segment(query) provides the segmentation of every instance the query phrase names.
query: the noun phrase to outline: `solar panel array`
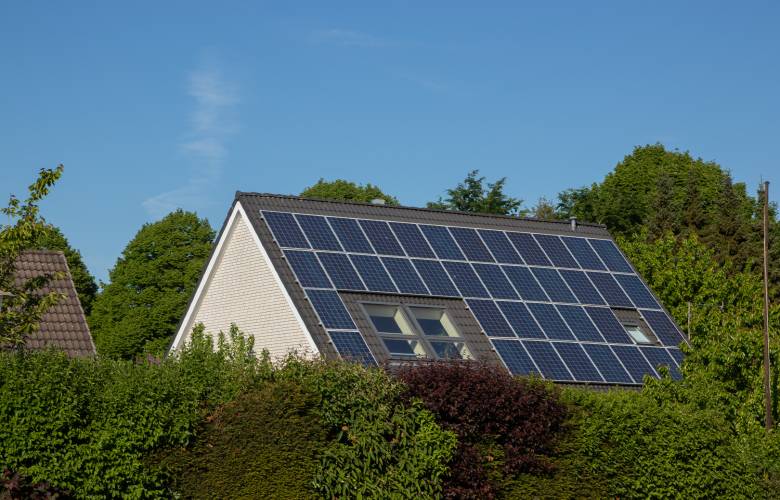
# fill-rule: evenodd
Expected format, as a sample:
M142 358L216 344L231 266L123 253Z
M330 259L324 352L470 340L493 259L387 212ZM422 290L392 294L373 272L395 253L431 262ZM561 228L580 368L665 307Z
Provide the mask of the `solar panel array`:
M612 241L608 239L361 219L284 212L262 211L263 216L293 272L340 355L372 366L377 362L340 297L338 291L373 292L463 299L509 371L516 375L538 374L550 380L598 383L641 384L644 376L658 377L664 365L678 378L682 354L678 347L685 338ZM635 345L611 308L634 310L652 330L661 345Z

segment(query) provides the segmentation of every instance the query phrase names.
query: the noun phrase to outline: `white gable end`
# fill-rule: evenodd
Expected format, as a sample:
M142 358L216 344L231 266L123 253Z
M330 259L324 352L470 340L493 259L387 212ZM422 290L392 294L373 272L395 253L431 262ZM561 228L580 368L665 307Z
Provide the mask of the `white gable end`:
M241 205L237 203L226 228L182 324L172 347L172 351L179 349L188 339L194 325L203 323L207 332L213 333L229 331L231 323L235 323L245 334L254 337L254 348L257 353L267 349L273 359L278 359L293 351L310 355L316 354L317 350L265 250L250 225Z

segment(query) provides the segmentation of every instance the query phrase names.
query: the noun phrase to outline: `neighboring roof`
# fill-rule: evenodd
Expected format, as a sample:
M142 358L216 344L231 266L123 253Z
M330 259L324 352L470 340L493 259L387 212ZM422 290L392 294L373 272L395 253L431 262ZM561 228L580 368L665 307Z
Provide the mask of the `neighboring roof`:
M48 286L41 290L42 294L52 291L62 293L65 297L61 299L44 314L41 320L39 330L28 338L26 346L32 349L41 349L49 347L59 348L71 357L92 356L96 351L86 320L85 316L72 280L66 260L62 252L45 250L24 251L16 263L15 280L18 286L31 278L58 273L62 273L64 277L51 280Z

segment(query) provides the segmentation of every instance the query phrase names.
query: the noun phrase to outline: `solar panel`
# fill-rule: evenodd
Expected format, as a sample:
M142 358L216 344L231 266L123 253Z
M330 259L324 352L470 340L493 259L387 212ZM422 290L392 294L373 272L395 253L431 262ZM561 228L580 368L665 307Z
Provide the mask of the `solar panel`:
M512 264L523 264L523 261L509 240L504 232L492 230L479 230L478 232L496 260L501 263Z
M365 290L365 287L346 254L340 253L319 252L317 255L324 268L327 272L335 287L340 290Z
M507 235L526 263L530 265L552 266L552 264L531 234L512 232L506 232Z
M621 383L630 384L634 382L626 371L608 345L602 344L583 344L583 347L601 373L605 381L612 383Z
M576 299L556 270L547 268L533 268L532 266L531 270L545 291L552 301L556 302L573 303L578 303Z
M633 302L638 307L652 309L661 309L660 305L655 299L647 288L636 275L629 275L615 274L614 276Z
M574 380L571 375L553 347L550 342L536 341L522 341L528 352L535 363L539 368L545 378L553 380L563 380L561 381Z
M457 245L446 227L440 226L420 225L420 228L433 248L439 259L461 260L465 260L465 257Z
M682 378L676 364L666 349L659 347L640 346L640 349L645 357L660 375L661 372L659 368L661 366L668 366L669 372L673 379L678 380Z
M306 289L306 294L325 328L330 329L335 329L354 330L355 326L350 316L337 292L328 290L318 290Z
M405 255L400 245L386 222L373 220L358 220L361 226L373 246L379 254L390 255Z
M417 225L411 224L391 222L390 225L393 231L408 255L413 257L434 258L434 254Z
M557 305L556 308L567 324L577 339L581 341L604 342L603 338L594 324L583 308L579 306Z
M677 346L684 341L684 337L664 311L656 311L640 310L642 315L660 341L667 346Z
M629 308L633 309L634 305L615 280L610 274L598 272L588 272L587 275L610 306Z
M334 345L342 358L359 362L366 366L376 366L376 362L368 347L359 332L355 331L331 331L329 334Z
M459 297L459 293L444 269L441 263L437 261L413 259L412 262L430 291L434 295L453 297Z
M533 315L542 328L548 338L560 340L575 340L575 338L557 311L554 305L541 303L528 303L527 305Z
M603 299L584 272L573 270L559 269L561 275L575 295L580 303L596 305L604 305L605 303Z
M577 381L590 382L603 382L603 379L595 366L583 349L579 344L571 343L553 342L553 346L572 374Z
M310 246L292 214L287 213L263 211L263 217L271 230L277 243L282 247L301 248L310 248Z
M511 326L514 330L516 335L521 338L528 338L545 339L546 337L528 310L525 304L521 302L515 302L500 301L496 302Z
M301 286L315 288L331 288L333 287L315 255L313 252L303 251L286 250L284 254Z
M530 301L548 301L550 300L527 267L515 266L502 266L503 270L519 293L522 299Z
M495 262L489 251L475 230L470 228L450 227L450 231L462 250L470 261Z
M486 298L490 297L487 291L481 283L478 277L469 264L465 263L444 261L442 263L463 297L482 297Z
M405 259L388 257L382 257L382 261L390 274L400 292L403 293L420 294L427 295L429 292L414 269L409 260Z
M472 265L474 269L480 277L490 293L494 298L507 299L518 299L519 297L498 265L473 263Z
M611 310L606 308L586 307L586 311L596 325L603 336L608 342L613 343L631 344L632 342L628 334L623 326Z
M610 271L619 272L625 272L632 273L634 272L630 265L614 243L610 240L594 239L589 238L588 241L600 257Z
M492 340L497 352L504 362L507 367L513 375L517 376L522 375L529 375L533 373L539 373L520 341L516 340L507 340L495 339Z
M648 375L655 378L658 378L656 373L651 366L642 355L636 346L629 346L615 345L611 347L617 356L633 378L638 383L642 383L644 375Z
M312 247L316 249L326 250L341 251L342 248L324 217L311 215L297 214L296 217L300 226L303 230Z
M355 219L351 219L332 217L328 217L329 222L344 249L350 252L367 253L374 253L373 249L365 236L358 223Z
M390 277L377 256L369 255L360 255L352 254L349 257L361 277L369 291L397 293L397 290Z
M469 299L466 302L488 337L515 337L515 334L493 301Z
M679 348L667 348L667 350L674 360L678 367L682 367L683 359L684 361L684 356L682 352Z
M571 254L558 236L538 234L534 236L555 266L567 268L579 268L579 266L574 259Z
M572 237L562 236L561 239L582 268L592 270L606 270L606 268L588 242L585 238L577 237Z

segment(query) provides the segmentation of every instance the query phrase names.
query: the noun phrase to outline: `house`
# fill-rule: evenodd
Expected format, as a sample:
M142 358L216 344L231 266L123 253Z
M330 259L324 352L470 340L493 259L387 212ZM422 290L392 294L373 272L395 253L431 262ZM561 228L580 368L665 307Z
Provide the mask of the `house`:
M238 192L219 236L218 241L171 346L172 351L182 348L194 326L202 322L208 331L226 331L233 322L255 339L255 349L266 349L277 359L294 350L329 359L347 358L372 366L422 359L471 359L502 366L517 375L535 374L560 383L641 385L644 374L658 378L662 364L677 378L682 357L679 345L688 341L609 236L605 226L567 221L551 221L502 216L300 198L291 196Z
M45 250L24 251L16 262L16 268L14 276L17 286L32 278L47 275L54 276L59 273L61 277L50 280L47 287L41 290L42 293L57 292L64 296L42 316L38 330L27 339L26 348L33 349L56 348L64 351L70 357L94 356L96 352L95 346L90 333L83 310L70 274L66 259L62 252Z

